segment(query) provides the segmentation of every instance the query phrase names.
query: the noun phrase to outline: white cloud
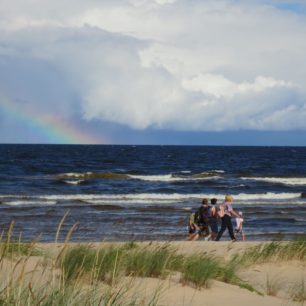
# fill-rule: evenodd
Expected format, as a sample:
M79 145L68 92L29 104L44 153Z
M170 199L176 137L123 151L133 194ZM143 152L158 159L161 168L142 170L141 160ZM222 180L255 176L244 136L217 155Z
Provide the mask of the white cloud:
M130 0L130 3L136 6L137 7L143 6L150 7L150 8L154 7L154 4L163 5L171 4L177 1L175 0Z
M205 94L211 95L215 98L233 98L235 95L253 93L258 93L270 89L280 87L293 88L294 86L291 82L287 82L282 80L276 80L270 77L257 76L253 83L245 82L240 83L236 83L227 79L222 75L205 74L205 75L202 74L190 79L183 79L182 84L183 88L192 91L199 91Z
M84 120L99 120L125 124L136 129L153 128L166 128L180 130L221 130L232 129L279 130L306 129L305 93L306 83L306 21L301 16L264 4L260 1L245 2L235 1L140 0L84 1L76 0L54 1L23 0L18 4L5 0L0 11L0 69L2 64L8 69L0 71L0 79L4 80L9 70L10 82L2 82L0 93L14 99L25 98L43 111L50 102L50 92L56 92L52 107L64 110L67 114L71 111L82 113ZM22 87L21 73L40 83L40 87L26 79ZM28 61L36 68L31 72Z
M167 4L171 4L177 1L175 0L155 0L155 2L162 5Z

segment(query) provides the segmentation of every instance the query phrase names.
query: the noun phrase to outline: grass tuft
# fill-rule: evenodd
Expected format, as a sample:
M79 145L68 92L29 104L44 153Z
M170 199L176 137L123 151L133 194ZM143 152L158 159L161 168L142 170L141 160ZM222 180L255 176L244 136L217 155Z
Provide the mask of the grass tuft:
M128 275L144 277L158 277L163 278L167 276L170 272L171 264L175 260L175 256L173 252L166 246L153 249L138 249L134 251L127 252L124 260L125 270L126 274Z
M94 275L95 279L107 282L108 283L115 281L121 269L121 264L122 256L124 248L116 248L112 247L106 248L102 248L97 250L89 248L86 246L79 246L70 248L65 252L63 253L63 257L60 264L65 279L69 280L81 277L86 273L91 273Z
M281 281L281 279L277 277L270 277L268 273L266 276L265 291L267 295L272 296L277 296L277 294L280 290L282 286Z
M301 237L296 240L286 242L278 241L274 241L270 243L261 244L252 248L248 250L240 256L236 256L232 261L232 264L235 264L237 266L242 266L246 267L255 264L259 264L268 262L297 260L304 261L306 260L306 236Z
M220 273L219 265L217 261L211 258L204 256L193 256L186 259L182 272L182 283L189 283L193 284L197 288L203 287L208 288L210 285L210 280L217 277Z
M296 302L300 302L303 306L306 299L306 286L305 281L303 278L299 283L295 284L292 288L290 294L291 299Z
M42 255L42 252L38 249L36 248L34 244L30 243L25 243L19 242L13 243L15 242L11 242L9 243L0 243L0 257L6 257L14 255L21 256L38 256Z
M209 287L211 279L216 279L221 281L238 285L244 284L236 275L237 267L235 262L223 265L217 260L211 257L198 255L190 256L179 255L167 245L155 247L154 246L140 247L133 244L126 244L120 247L106 247L98 249L94 249L83 246L73 247L64 252L60 265L66 280L75 280L83 277L87 274L92 279L103 281L109 284L116 282L119 276L149 277L160 278L165 278L171 273L177 272L181 274L181 282L191 284L197 288L205 287ZM252 287L251 291L255 291Z

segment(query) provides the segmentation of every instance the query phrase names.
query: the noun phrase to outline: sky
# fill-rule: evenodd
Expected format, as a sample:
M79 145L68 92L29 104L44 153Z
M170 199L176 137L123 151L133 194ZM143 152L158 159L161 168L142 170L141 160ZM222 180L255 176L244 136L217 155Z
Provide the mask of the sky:
M0 0L0 143L121 144L222 145L271 145L306 146L306 1L243 0L86 0Z

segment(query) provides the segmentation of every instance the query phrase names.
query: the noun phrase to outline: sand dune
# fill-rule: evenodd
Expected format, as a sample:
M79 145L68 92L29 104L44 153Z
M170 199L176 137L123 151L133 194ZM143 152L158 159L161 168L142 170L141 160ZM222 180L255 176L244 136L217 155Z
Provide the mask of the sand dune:
M215 280L210 280L208 288L199 289L190 284L181 283L180 273L172 273L165 279L146 277L131 277L123 276L113 288L127 288L127 299L136 296L140 305L147 305L153 301L152 305L198 305L217 306L221 305L246 306L258 305L265 306L303 305L302 302L293 301L291 293L294 288L300 284L306 284L306 263L302 260L285 260L287 261L270 262L251 265L236 272L240 278L252 286L258 292L253 292L235 285ZM58 268L54 269L52 261L63 248L63 244L54 244L50 243L37 245L46 255L25 257L25 256L6 258L2 259L0 267L1 272L0 277L1 287L3 288L11 282L16 282L22 273L24 276L24 282L43 285L50 283L52 278L60 279L61 272ZM241 254L251 247L261 244L257 242L206 242L202 241L192 242L176 242L167 243L180 254L186 255L199 254L205 254L219 259L226 263L236 255ZM89 247L96 248L124 243L108 243L91 243ZM145 246L165 245L165 242L143 242L138 245ZM107 285L101 284L101 290L105 289ZM84 281L84 287L91 287ZM77 245L70 242L69 246Z

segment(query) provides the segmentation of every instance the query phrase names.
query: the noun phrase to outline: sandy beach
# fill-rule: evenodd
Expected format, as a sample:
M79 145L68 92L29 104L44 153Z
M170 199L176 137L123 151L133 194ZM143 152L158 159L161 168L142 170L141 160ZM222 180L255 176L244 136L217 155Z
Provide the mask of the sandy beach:
M250 287L238 285L231 281L222 281L217 277L210 279L205 286L199 287L191 282L182 281L181 273L173 271L165 277L153 277L129 275L120 275L114 283L100 281L94 285L98 292L117 291L124 296L124 302L113 301L113 305L129 305L128 302L134 301L134 305L205 305L209 306L228 305L243 306L260 305L264 306L283 305L303 305L305 298L306 264L304 259L291 258L269 257L263 262L256 262L242 267L236 266L236 274L242 282ZM70 249L81 247L89 250L93 250L125 247L126 243L103 243L78 244L74 243L65 244L59 243L35 244L35 248L41 253L27 256L12 252L9 256L2 256L1 265L1 287L3 291L11 285L32 288L56 286L63 281L62 275L64 271L59 267L58 261L62 253ZM218 260L225 266L230 264L236 256L240 256L251 249L271 245L271 242L214 242L198 241L194 242L182 241L174 242L136 242L137 248L149 250L168 248L175 250L175 254L190 258L194 256L204 256ZM79 291L90 290L92 283L90 276L82 275L74 286ZM293 290L301 286L304 286L299 296L293 294ZM97 305L106 305L107 303L102 303Z

